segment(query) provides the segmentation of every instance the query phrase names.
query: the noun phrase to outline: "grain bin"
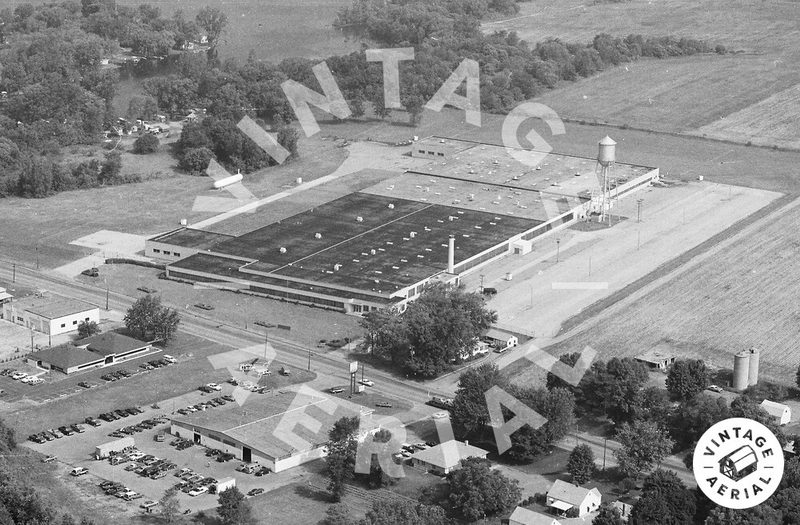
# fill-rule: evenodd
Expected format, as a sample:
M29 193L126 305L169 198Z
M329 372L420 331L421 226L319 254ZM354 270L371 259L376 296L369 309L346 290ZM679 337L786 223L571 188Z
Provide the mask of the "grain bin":
M736 391L741 391L747 388L749 379L749 373L750 351L741 351L734 356L733 387Z
M748 381L748 386L755 386L758 382L759 364L760 356L760 352L758 348L754 347L749 349L749 358Z

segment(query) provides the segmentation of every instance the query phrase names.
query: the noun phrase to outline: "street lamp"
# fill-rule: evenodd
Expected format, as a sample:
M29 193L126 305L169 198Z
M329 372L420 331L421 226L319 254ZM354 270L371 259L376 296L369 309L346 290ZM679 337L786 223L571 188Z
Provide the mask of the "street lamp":
M560 250L560 238L556 238L557 248L557 258L556 262L558 263L559 262Z

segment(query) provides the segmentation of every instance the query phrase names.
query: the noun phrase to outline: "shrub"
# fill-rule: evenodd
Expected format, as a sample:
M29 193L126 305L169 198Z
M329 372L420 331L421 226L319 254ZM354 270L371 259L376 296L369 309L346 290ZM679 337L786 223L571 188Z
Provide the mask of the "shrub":
M133 146L133 152L137 154L148 154L156 152L161 144L159 140L154 134L147 133L137 138Z
M205 171L214 155L210 149L205 147L200 147L198 148L191 148L185 151L179 163L179 167L191 174L201 174Z

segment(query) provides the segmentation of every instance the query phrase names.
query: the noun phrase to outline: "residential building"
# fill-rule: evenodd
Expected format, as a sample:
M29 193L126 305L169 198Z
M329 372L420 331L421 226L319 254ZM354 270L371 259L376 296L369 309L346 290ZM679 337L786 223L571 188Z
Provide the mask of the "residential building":
M472 446L467 442L462 442L455 440L451 440L444 443L419 451L412 455L410 459L412 466L444 475L460 467L461 461L469 457L486 458L487 450Z
M598 509L601 503L601 494L597 488L588 489L565 482L561 480L556 480L551 488L547 493L547 506L560 514L565 515L573 508L577 509L578 517L582 518Z

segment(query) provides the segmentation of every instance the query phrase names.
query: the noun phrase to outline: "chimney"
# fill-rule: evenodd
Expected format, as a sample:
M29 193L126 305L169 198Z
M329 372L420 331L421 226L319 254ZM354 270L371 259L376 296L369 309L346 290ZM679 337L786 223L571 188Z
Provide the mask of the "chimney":
M453 235L450 235L448 242L448 265L447 270L449 274L454 274L455 254L455 239Z

